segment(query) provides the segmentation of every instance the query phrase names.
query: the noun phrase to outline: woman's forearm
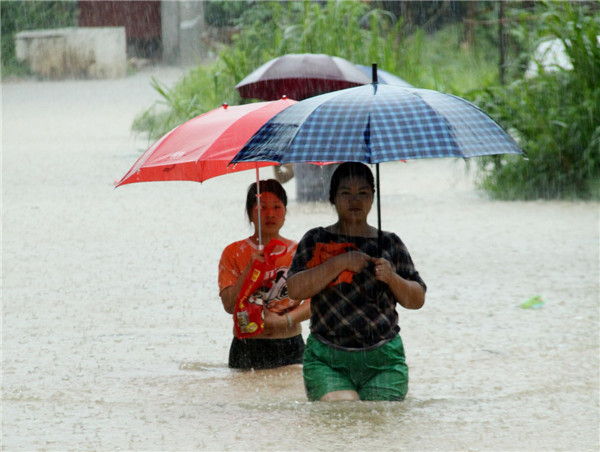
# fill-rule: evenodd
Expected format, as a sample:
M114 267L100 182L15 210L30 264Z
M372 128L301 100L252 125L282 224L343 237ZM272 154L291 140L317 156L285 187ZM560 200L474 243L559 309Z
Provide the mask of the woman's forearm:
M252 263L249 263L239 277L234 285L227 287L221 291L220 295L225 311L230 314L234 314L235 305L238 296L241 290L242 286L251 267Z
M235 286L229 286L222 291L220 295L223 305L225 311L230 314L234 314L235 304L239 290L235 290Z
M310 308L310 300L305 300L296 308L291 311L287 314L289 316L291 324L297 324L310 318L311 313Z
M243 284L251 266L249 265L240 276L234 285L225 288L220 294L224 309L228 314L233 314L235 309L235 305ZM293 311L295 313L293 319L295 323L299 323L310 318L310 301L306 301ZM309 297L297 298L290 296L290 298L298 300L308 300ZM289 280L288 282L288 295L289 293ZM299 311L296 314L295 311Z
M424 305L425 299L425 293L421 285L414 281L407 280L396 274L395 274L393 279L388 286L392 292L395 299L406 309L419 309Z
M293 299L309 299L322 290L344 270L343 261L337 257L329 260L315 267L300 272L288 278L287 283L289 296Z
M359 251L350 251L338 255L329 259L317 266L300 272L289 278L287 282L289 296L294 299L306 299L311 298L322 290L326 288L329 283L337 278L339 274L346 270L356 273L360 273L372 260L371 256Z

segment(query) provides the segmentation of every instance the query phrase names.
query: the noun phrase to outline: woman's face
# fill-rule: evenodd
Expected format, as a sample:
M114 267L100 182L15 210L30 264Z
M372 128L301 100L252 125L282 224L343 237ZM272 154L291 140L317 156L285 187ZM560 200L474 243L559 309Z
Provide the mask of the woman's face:
M274 194L270 192L263 192L260 197L261 205L261 230L262 234L271 235L277 235L279 232L285 221L286 208L280 199ZM252 208L251 221L257 228L258 222L258 203Z
M373 190L367 181L361 177L348 177L341 180L334 198L336 210L340 221L347 223L366 223L368 215L372 206L374 195Z

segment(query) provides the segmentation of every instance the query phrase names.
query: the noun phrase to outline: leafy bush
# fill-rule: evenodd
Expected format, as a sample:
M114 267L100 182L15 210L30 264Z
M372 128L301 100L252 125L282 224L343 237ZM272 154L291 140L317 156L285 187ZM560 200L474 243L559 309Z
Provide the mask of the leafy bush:
M505 87L490 88L480 93L476 102L493 117L516 135L527 153L529 160L497 156L479 159L478 163L482 169L481 186L490 192L493 196L504 199L571 198L600 199L600 42L600 19L598 13L598 4L578 4L561 3L539 4L539 21L533 32L536 44L544 39L558 38L563 42L573 66L573 70L561 70L550 72L542 72L535 78L517 80Z
M241 16L248 6L246 2L238 1L206 1L204 4L204 20L207 25L218 27L230 26L235 25L239 16Z
M234 87L236 83L232 75L224 69L224 64L220 61L209 65L193 68L172 90L153 77L152 86L162 97L161 101L156 103L137 117L132 126L133 131L146 133L151 140L158 138L185 121L226 103L233 105L240 104L240 98Z

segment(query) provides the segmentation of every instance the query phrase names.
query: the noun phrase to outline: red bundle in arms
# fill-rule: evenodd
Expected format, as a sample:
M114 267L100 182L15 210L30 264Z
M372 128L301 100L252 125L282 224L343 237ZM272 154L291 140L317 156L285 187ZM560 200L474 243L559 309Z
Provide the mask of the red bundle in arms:
M264 258L265 262L254 260L250 270L243 284L235 304L234 315L234 321L236 336L240 339L248 338L263 332L264 328L264 314L263 310L264 302L264 296L268 293L276 278L276 273L275 260L287 252L287 246L284 242L273 239L266 246L264 250Z

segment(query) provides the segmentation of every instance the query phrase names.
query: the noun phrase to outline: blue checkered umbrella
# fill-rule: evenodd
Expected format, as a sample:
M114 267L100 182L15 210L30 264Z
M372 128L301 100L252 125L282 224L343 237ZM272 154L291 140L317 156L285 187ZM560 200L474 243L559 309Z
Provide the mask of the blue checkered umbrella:
M230 163L248 161L272 161L281 163L304 162L358 161L366 163L378 163L388 161L420 158L451 157L467 158L475 156L510 153L523 154L522 150L508 134L481 109L459 97L430 90L379 84L371 84L324 94L303 100L279 113L266 123L246 144Z
M294 104L271 118L246 144L230 163L254 161L273 161L281 164L297 162L333 162L356 161L376 164L378 225L381 232L381 218L379 192L379 162L423 158L452 157L467 158L484 155L503 154L523 154L522 150L510 136L482 110L465 100L455 96L430 90L374 83L312 97ZM377 78L376 67L373 67L374 82Z

